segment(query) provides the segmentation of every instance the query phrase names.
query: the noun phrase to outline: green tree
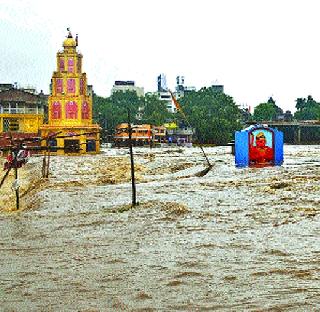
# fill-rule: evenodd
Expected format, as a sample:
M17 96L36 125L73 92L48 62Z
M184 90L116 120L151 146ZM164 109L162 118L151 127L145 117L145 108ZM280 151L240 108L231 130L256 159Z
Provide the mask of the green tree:
M165 103L158 98L157 95L153 94L146 94L144 101L144 105L142 111L142 115L141 122L146 123L147 123L159 126L162 125L169 120L173 119L173 114L169 112L168 111Z
M233 138L235 130L241 129L241 114L232 97L217 91L210 87L188 93L179 101L184 111L185 115L178 113L174 115L168 112L164 103L158 99L155 95L148 94L144 97L138 97L135 92L117 92L107 98L94 96L93 108L95 121L99 123L109 134L113 133L116 126L120 123L127 122L127 109L130 108L133 123L150 123L155 125L159 125L172 120L176 120L178 124L182 122L186 124L185 116L196 131L196 135L199 141L206 143L221 144L226 144Z
M131 122L138 124L147 123L155 125L161 125L165 122L173 118L172 114L168 112L164 103L158 99L156 95L147 94L145 97L138 97L135 91L128 91L124 92L121 91L113 93L110 97L105 98L95 95L93 99L93 115L94 119L109 135L113 134L115 129L118 124L128 122L128 109L130 110Z
M128 110L130 110L131 120L134 124L137 120L136 118L140 107L143 107L144 103L144 97L139 97L135 91L125 91L127 92L120 91L117 92L113 93L109 99L111 103L114 110L114 118L117 124L120 123L127 122L128 118Z
M131 122L136 122L137 121L136 117L139 110L139 107L143 106L144 101L144 97L138 97L135 91L130 91L124 92L120 91L116 92L109 97L105 98L95 95L93 99L93 116L94 120L100 124L100 126L110 134L114 132L115 127L120 123L127 122L128 118L128 109L130 110L131 116Z
M296 108L299 112L300 111L305 108L306 104L306 99L304 98L297 98L296 103Z
M307 98L308 99L302 98L298 98L296 101L296 106L297 110L294 115L294 117L298 120L320 120L320 103L316 102L312 97L310 94Z
M276 104L272 97L270 97L267 102L268 103L260 103L254 110L253 119L256 121L269 121L276 120L276 119L278 115L283 113L282 109L276 105Z
M207 88L206 87L197 91L193 91L185 95L180 101L182 108L190 123L195 129L198 140L205 143L211 143L219 145L228 143L233 138L235 130L241 129L240 121L241 117L240 109L236 105L233 98L221 92L218 92L211 87ZM181 116L182 120L185 116Z

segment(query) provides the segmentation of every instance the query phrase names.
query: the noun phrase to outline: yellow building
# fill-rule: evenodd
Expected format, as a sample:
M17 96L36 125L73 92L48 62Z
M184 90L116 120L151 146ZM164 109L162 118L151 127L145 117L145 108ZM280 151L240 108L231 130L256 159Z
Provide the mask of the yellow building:
M92 123L92 96L88 94L86 74L82 72L82 55L77 52L77 39L73 38L70 31L63 43L63 50L57 53L57 70L52 74L51 94L48 100L48 123L40 127L42 137L51 137L48 144L58 147L55 152L57 155L71 154L99 153L100 149L100 126ZM47 142L43 140L42 145L45 146Z
M42 93L38 94L28 92L22 89L18 89L13 86L8 84L8 88L0 91L0 147L4 147L10 145L12 141L8 138L17 138L22 139L39 136L39 127L43 124L44 114L44 108L46 100L46 96ZM37 145L35 144L29 142L29 145Z
M10 131L11 133L30 134L38 135L38 131L39 127L43 122L44 112L43 105L43 101L40 95L30 93L19 89L12 88L7 90L0 92L0 133L5 133Z

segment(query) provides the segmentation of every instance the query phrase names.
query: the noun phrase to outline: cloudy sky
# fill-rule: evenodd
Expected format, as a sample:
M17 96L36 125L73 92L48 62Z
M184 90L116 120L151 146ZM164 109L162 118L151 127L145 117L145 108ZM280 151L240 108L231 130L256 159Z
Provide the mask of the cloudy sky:
M156 77L161 73L166 74L168 87L174 89L176 76L181 75L185 77L185 85L199 88L219 83L225 85L225 92L233 97L236 103L240 105L246 104L252 108L272 96L281 108L295 111L295 98L306 97L310 94L320 102L320 2L316 0L166 0L159 1L149 0L66 1L62 0L49 1L37 0L0 0L0 83L17 83L22 86L31 86L48 93L51 76L56 67L56 52L62 48L62 43L67 33L66 28L70 27L73 34L79 33L79 51L84 55L83 66L88 78L88 83L93 85L95 92L102 96L109 96L114 80L133 80L147 91L156 91Z

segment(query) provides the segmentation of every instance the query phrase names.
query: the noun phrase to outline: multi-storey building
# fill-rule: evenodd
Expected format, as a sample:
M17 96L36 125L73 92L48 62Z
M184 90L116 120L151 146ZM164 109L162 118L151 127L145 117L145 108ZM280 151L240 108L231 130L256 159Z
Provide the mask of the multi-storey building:
M160 74L157 78L157 94L159 99L163 102L164 102L168 111L173 113L177 111L176 110L170 93L168 90L166 78L165 74Z
M189 92L196 91L196 88L192 86L185 86L185 80L184 76L177 76L176 79L176 88L175 95L177 99L181 98L182 97L187 93Z
M8 137L18 138L35 137L39 136L39 127L43 124L45 107L47 96L42 93L38 94L28 92L22 89L16 89L13 84L1 84L0 101L0 133L2 134L0 138L0 146L5 146L9 144ZM6 85L8 88L2 88Z
M131 138L134 145L140 145L151 144L152 140L152 126L149 124L143 124L141 125L131 125ZM117 146L126 145L128 144L129 136L129 128L128 123L122 123L118 125L117 125L114 137L115 145Z
M53 146L57 146L55 154L71 154L98 153L100 150L100 137L99 133L100 129L99 125L92 123L92 96L88 94L88 90L86 73L82 73L82 60L83 56L77 51L77 39L73 38L70 31L63 43L63 50L57 52L57 70L52 74L51 89L51 94L48 100L48 124L41 126L41 131L42 137L51 137L50 142L43 141L43 145L48 143Z
M163 74L160 74L157 78L157 91L160 92L164 92L168 90L166 78L165 74L161 73Z
M12 89L13 89L15 88L14 84L8 83L0 83L0 92L5 91Z
M176 108L172 100L172 97L169 91L161 91L163 92L158 92L158 96L161 101L165 103L166 107L169 112L174 113L176 112Z
M139 97L143 97L144 95L144 89L145 88L136 86L134 81L115 81L115 82L111 90L111 94L118 91L126 92L127 91L135 91L136 93Z
M211 86L212 88L215 92L219 92L224 93L224 85L216 84L215 84Z
M141 125L131 125L131 132L132 130L131 137L132 143L135 145L152 145L165 142L166 130L165 126L156 126L149 124L143 124ZM128 145L129 135L129 130L128 123L122 123L117 125L114 137L114 141L116 146Z

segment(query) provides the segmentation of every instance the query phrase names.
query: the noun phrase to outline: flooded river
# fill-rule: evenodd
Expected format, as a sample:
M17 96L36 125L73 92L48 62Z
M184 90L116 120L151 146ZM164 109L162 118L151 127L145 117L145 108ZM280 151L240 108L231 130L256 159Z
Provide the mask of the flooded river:
M206 148L207 155L214 166L205 177L198 177L197 173L204 169L205 161L199 148L135 148L138 207L131 208L131 191L129 157L127 149L106 149L98 156L52 157L49 179L39 179L42 161L41 157L33 157L24 169L25 186L19 212L11 211L14 201L8 197L1 202L0 225L0 311L320 311L320 146L285 146L285 163L280 167L236 169L229 147Z

